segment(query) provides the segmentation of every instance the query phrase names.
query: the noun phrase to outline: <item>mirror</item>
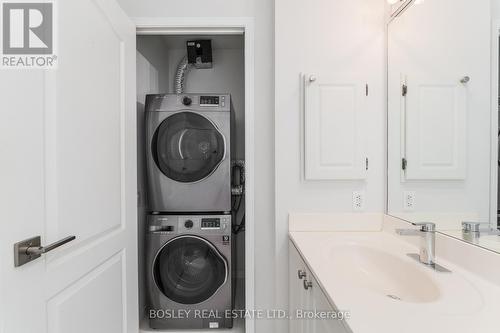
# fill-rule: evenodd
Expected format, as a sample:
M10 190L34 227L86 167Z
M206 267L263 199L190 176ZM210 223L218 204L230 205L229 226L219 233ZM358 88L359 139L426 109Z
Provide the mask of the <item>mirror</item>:
M407 0L408 6L392 18L388 26L388 196L387 213L411 222L434 222L439 232L500 252L497 211L498 189L499 83L500 1L492 0L473 1L467 0Z

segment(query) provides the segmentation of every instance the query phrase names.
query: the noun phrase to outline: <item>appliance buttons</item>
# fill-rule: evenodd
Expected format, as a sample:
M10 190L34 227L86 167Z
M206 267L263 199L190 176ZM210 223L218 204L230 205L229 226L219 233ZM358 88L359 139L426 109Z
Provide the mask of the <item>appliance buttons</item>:
M185 228L190 229L192 228L194 224L192 220L186 220L184 224Z
M188 106L192 104L192 99L190 97L186 96L182 99L182 103L186 106Z

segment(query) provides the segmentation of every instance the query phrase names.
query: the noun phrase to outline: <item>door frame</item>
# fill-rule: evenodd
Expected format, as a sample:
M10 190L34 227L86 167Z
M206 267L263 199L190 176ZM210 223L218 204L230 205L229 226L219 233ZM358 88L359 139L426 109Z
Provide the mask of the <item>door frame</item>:
M499 78L500 45L499 41L500 35L500 20L492 20L492 47L491 70L492 75L491 78L491 152L491 167L490 196L490 225L493 227L498 226L497 218L498 194L498 177L499 170L498 161L499 157L498 150L499 111Z
M202 34L219 35L244 35L245 97L245 216L245 308L250 310L255 308L255 288L254 269L255 265L254 254L254 241L255 233L254 226L255 210L254 212L255 194L254 182L255 176L254 133L255 129L254 118L254 60L255 56L254 47L254 18L244 17L139 17L131 19L136 23L136 35L198 35ZM245 319L245 333L255 333L255 320L251 316Z

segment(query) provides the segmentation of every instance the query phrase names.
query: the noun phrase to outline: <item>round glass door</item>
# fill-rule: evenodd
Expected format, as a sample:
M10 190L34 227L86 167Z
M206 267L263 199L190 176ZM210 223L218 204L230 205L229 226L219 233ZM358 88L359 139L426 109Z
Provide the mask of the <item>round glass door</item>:
M217 168L224 158L225 152L225 143L223 135L216 128L211 121L201 115L191 112L179 112L165 119L156 130L152 142L152 150L153 156L157 165L164 175L173 180L186 183L199 181L209 176Z
M208 299L225 283L227 276L227 265L225 260L219 252L208 242L200 237L192 236L181 236L176 238L164 245L157 255L153 264L153 274L156 285L165 296L178 303L185 304L195 304L200 303Z

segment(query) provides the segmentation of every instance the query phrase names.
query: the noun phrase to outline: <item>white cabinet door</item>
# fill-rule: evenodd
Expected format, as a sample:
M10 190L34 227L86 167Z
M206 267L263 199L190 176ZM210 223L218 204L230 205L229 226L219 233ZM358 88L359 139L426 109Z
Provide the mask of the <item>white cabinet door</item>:
M305 264L302 260L294 245L290 241L289 246L290 255L289 260L289 312L290 318L289 333L305 333L310 332L309 328L310 322L301 318L300 317L300 312L310 308L311 300L310 293L304 289L303 284L304 279L310 275Z
M318 319L313 314L317 313L321 316L323 314L332 313L334 309L323 292L319 284L315 279L292 242L290 240L289 245L289 297L290 333L343 333L347 331L341 321L334 319ZM299 272L303 274L299 278Z
M7 333L84 333L95 332L118 333L138 331L136 227L136 205L135 46L135 27L113 0L56 1L56 19L58 68L54 70L5 70L0 74L1 102L0 141L2 145L0 172L0 300L0 331ZM73 234L77 239L19 267L14 267L13 243L39 235L43 246Z
M312 307L316 313L323 314L334 311L334 309L321 289L320 284L312 277L312 289L311 287L312 296L311 297L313 302ZM339 320L329 317L331 318L317 318L312 321L313 328L310 332L319 333L342 333L347 332L342 322Z
M336 76L304 74L305 122L305 176L307 180L354 180L366 178L367 163L364 146L364 132L362 124L365 109L366 89L365 84L358 78L347 76Z
M460 82L462 78L458 75L454 77L439 77L436 73L426 76L413 73L406 75L406 95L404 99L405 137L406 179L411 180L456 179L454 180L466 179L466 138L467 84Z

